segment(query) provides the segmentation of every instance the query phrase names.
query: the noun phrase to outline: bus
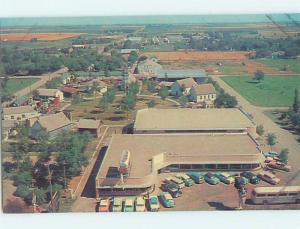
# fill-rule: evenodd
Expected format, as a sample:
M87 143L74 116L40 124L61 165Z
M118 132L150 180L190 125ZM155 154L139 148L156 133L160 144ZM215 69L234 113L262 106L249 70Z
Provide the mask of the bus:
M300 203L300 186L285 186L283 187L256 187L252 192L251 199L254 204L269 204L290 203Z

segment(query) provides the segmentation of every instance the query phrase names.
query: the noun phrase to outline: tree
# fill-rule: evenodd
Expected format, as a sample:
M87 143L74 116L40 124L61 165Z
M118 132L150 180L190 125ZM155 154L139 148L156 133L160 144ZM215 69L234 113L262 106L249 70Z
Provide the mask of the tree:
M236 107L238 103L236 97L234 96L229 95L229 94L224 92L224 91L221 90L220 94L218 95L216 101L215 99L215 103L216 107L221 108L219 107L231 108Z
M156 90L156 85L154 81L148 80L146 81L147 89L148 91L152 93L154 93Z
M300 112L299 111L300 105L299 96L298 89L295 89L294 94L294 101L292 107L293 107L293 111L296 113Z
M161 98L163 100L165 100L169 94L168 88L166 86L162 86L159 91L158 94Z
M128 93L124 98L121 103L121 109L127 113L127 118L128 116L128 112L132 110L132 108L133 110L136 104L136 96L134 94L130 93Z
M72 100L72 104L76 105L81 103L82 101L82 99L80 95L77 94L73 96Z
M287 164L288 160L288 158L289 150L287 148L283 148L285 149L282 149L279 155L280 160L285 164Z
M258 125L256 128L256 133L261 137L262 137L265 131L263 125Z
M136 51L131 51L131 52L128 57L128 61L130 65L134 64L138 59L138 55Z
M104 111L106 111L108 107L109 103L107 94L106 97L104 94L103 97L100 99L99 104L99 108L103 110Z
M151 100L150 102L149 100L148 107L151 108L152 108L156 106L156 104L155 100Z
M277 142L277 138L275 134L273 133L268 133L267 138L267 143L270 147L271 152L272 150L272 146L274 146Z
M261 82L259 81L264 80L264 75L265 77L264 72L260 71L262 70L257 70L254 74L254 75L253 79L258 81Z
M188 102L189 101L187 97L183 95L179 97L179 102L182 106L186 106L186 105Z

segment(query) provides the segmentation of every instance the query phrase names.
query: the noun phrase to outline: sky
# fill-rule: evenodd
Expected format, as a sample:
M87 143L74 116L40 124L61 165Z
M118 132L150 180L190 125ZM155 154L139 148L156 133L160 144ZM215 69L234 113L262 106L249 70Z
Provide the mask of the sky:
M210 14L265 13L300 13L300 0L149 0L145 1L141 0L0 0L0 17L30 17L53 16L91 16L124 15L147 15L178 14Z

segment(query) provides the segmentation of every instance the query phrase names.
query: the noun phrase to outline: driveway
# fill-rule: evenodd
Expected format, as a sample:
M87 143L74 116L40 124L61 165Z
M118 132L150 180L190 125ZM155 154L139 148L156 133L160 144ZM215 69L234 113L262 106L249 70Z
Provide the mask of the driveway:
M235 96L237 99L239 104L245 112L250 114L253 116L253 120L257 125L261 124L265 127L266 133L273 133L277 136L278 142L275 146L274 149L279 151L283 148L288 148L290 152L289 155L289 164L293 166L293 171L287 174L285 178L285 185L300 185L300 145L297 141L297 136L292 134L288 131L281 128L268 117L263 113L267 108L259 107L255 106L251 104L237 92L233 88L228 85L218 76L211 76L213 80L215 80L225 91L231 95ZM268 146L264 146L264 150L268 150Z

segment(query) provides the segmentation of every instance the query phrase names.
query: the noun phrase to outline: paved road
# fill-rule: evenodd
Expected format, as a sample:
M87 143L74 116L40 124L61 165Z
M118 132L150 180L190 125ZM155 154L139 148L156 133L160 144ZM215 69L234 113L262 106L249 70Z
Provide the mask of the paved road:
M239 104L246 113L250 113L253 117L253 121L257 124L263 124L264 127L267 133L275 133L278 139L278 144L273 148L276 150L280 150L283 148L288 148L290 152L289 157L289 164L293 166L293 172L287 174L287 179L286 185L294 184L295 185L300 185L300 144L296 141L297 137L288 131L281 128L268 117L263 113L267 109L262 107L258 107L251 104L244 98L232 88L228 85L218 76L211 76L226 92L236 97L239 103ZM269 148L265 148L266 150Z

